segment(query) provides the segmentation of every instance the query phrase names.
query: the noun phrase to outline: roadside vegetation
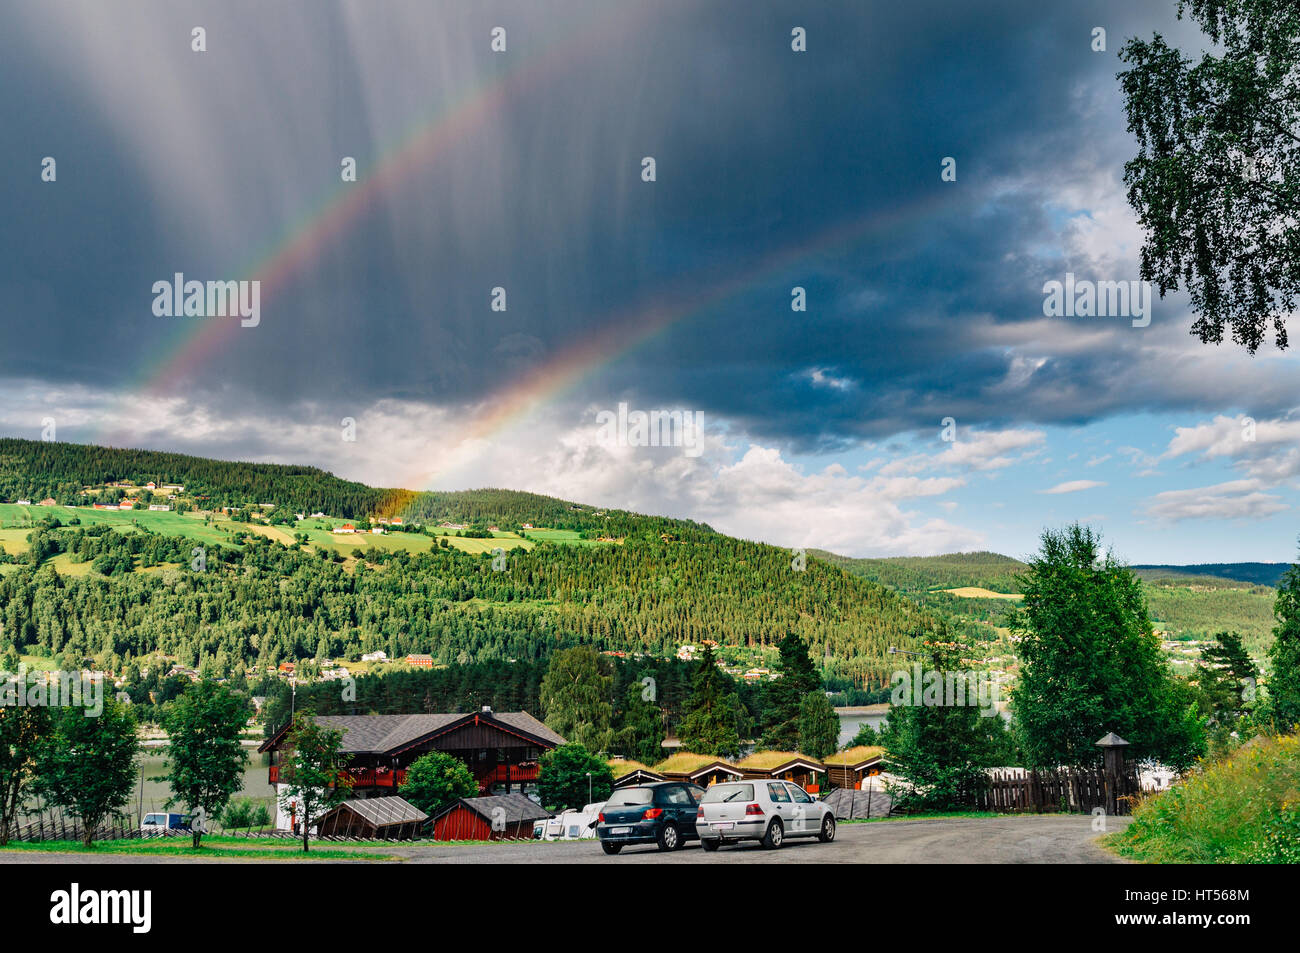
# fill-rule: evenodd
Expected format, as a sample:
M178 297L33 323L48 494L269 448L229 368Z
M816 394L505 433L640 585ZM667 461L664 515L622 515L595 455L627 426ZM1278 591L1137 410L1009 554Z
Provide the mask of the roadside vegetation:
M1169 789L1144 800L1134 811L1134 820L1126 830L1109 836L1106 844L1128 859L1154 863L1300 863L1300 735L1277 738L1258 737L1219 761L1208 764Z

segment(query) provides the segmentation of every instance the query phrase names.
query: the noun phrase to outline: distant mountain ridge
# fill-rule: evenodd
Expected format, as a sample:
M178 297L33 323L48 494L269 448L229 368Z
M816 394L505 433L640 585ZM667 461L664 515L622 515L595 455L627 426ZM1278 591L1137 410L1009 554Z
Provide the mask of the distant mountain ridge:
M1175 576L1200 576L1215 577L1276 588L1286 570L1291 566L1287 563L1242 562L1240 563L1214 563L1183 565L1163 565L1151 564L1135 565L1131 567L1141 575L1145 573L1168 573Z
M1011 593L1020 591L1015 576L1029 568L1024 562L1005 555L987 551L967 552L921 557L893 557L861 558L847 557L821 550L811 550L813 555L856 574L903 591L943 588L981 587L997 592ZM1134 564L1130 566L1141 578L1152 581L1196 577L1275 587L1290 564L1269 562L1240 562L1234 563L1170 564Z

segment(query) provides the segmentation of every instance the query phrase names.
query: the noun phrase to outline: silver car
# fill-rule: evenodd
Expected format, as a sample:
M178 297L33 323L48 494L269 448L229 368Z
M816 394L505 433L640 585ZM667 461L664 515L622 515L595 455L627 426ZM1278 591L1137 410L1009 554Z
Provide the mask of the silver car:
M745 840L759 840L765 848L779 848L787 837L816 837L823 842L834 841L837 823L830 807L814 798L797 785L779 780L748 780L714 784L707 789L698 809L696 827L703 849L713 851L724 843Z

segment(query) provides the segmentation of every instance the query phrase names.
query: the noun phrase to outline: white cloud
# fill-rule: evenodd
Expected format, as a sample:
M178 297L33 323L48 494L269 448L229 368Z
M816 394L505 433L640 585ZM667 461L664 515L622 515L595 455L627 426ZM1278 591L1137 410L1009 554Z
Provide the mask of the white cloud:
M1229 459L1237 470L1267 486L1275 486L1300 476L1300 419L1267 419L1255 421L1249 418L1218 415L1211 420L1189 427L1176 428L1175 433L1161 459L1188 457L1202 461Z
M1155 495L1149 502L1146 510L1147 514L1160 520L1175 522L1192 519L1261 519L1290 508L1279 497L1262 492L1259 480L1238 480L1200 488L1166 491Z
M966 431L963 437L946 445L945 450L932 454L913 454L884 464L880 469L880 474L915 473L943 469L987 471L1009 467L1040 451L1045 441L1045 432L1038 430L1009 429L998 431Z
M1037 491L1042 494L1066 494L1081 491L1098 487L1105 486L1105 482L1086 480L1077 480L1060 483L1048 489Z
M856 386L852 379L844 376L836 377L823 368L815 368L805 374L814 386L831 388L837 390L849 390Z

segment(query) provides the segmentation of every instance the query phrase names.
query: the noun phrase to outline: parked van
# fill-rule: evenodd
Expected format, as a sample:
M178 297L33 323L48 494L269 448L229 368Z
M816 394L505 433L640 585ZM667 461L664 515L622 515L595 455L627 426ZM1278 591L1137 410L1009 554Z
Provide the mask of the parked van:
M140 826L141 833L145 835L156 835L161 836L169 833L190 832L190 819L189 815L178 813L151 812L145 815Z

